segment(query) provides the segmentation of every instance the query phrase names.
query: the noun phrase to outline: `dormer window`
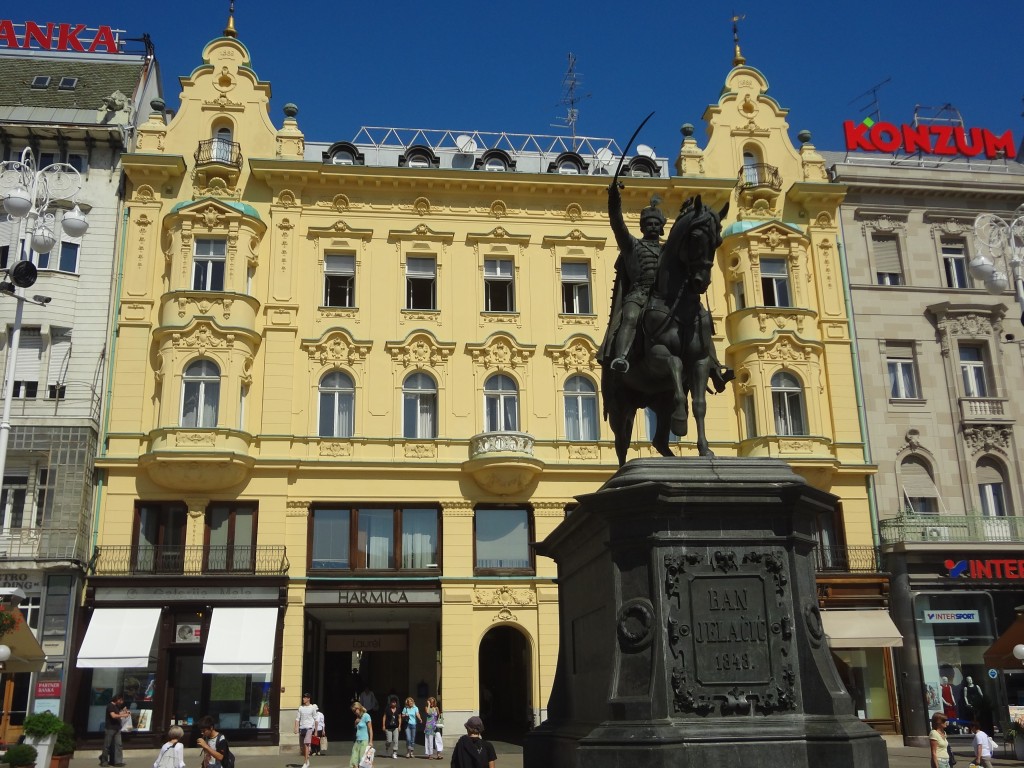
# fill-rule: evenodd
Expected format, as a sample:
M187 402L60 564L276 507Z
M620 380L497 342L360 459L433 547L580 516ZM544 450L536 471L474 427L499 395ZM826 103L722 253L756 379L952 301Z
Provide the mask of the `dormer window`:
M579 175L584 174L588 171L589 166L577 152L562 152L548 167L548 173L557 173L563 175Z
M399 167L418 168L438 168L440 163L436 155L426 146L417 145L409 148L399 159Z
M495 172L505 172L511 170L515 170L515 162L508 153L500 149L491 149L484 152L474 163L474 169Z
M348 166L364 165L364 155L358 151L355 145L348 142L337 142L330 147L323 155L324 162L328 164Z
M566 159L558 164L558 173L564 175L579 175L580 171L579 165L573 159Z
M657 164L651 158L644 156L636 156L629 161L629 175L633 177L654 177L658 176L660 170Z
M507 170L507 166L502 158L496 156L486 159L484 165L484 170L491 171L503 172Z
M340 150L334 154L331 159L332 164L339 165L354 165L355 163L353 155L346 150Z
M38 75L32 78L31 87L34 89L45 89L49 87L51 79L49 76Z
M78 81L78 77L62 77L59 83L58 89L62 91L71 91L76 89Z

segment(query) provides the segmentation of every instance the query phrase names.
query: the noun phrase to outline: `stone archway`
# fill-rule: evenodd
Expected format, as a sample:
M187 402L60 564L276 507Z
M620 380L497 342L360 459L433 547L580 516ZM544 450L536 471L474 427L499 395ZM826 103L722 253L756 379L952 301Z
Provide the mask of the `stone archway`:
M532 723L533 704L531 695L532 681L532 664L530 644L523 632L510 624L493 628L486 633L480 643L478 656L479 680L479 708L486 727L486 738L491 739L517 741L528 730Z

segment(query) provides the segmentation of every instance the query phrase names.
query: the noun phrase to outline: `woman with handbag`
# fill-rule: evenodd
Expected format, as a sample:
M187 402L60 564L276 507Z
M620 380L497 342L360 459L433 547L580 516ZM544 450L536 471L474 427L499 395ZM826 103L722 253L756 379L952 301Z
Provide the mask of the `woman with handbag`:
M443 715L435 697L431 696L427 700L425 708L426 719L424 729L424 739L425 751L427 759L443 759L443 741L442 737L443 721Z
M357 701L352 704L351 710L355 716L355 737L350 758L350 768L364 768L367 764L372 765L373 759L372 747L373 733L372 719L362 704Z
M947 718L944 714L937 712L932 717L932 729L929 735L930 746L931 750L930 761L931 768L950 768L951 763L949 759L949 744L946 736Z

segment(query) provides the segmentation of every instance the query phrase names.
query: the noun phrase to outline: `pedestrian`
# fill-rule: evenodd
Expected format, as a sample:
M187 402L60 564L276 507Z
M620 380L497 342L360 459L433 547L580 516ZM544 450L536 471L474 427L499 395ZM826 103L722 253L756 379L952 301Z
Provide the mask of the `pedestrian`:
M405 701L405 706L402 711L402 716L404 720L404 726L407 745L407 751L406 758L410 759L414 757L414 751L417 723L423 720L413 698L408 696Z
M355 737L350 758L350 768L358 768L373 740L373 731L372 720L366 709L359 701L352 703L351 709L355 716Z
M226 736L216 730L214 718L205 715L198 724L202 736L197 741L197 746L203 750L202 764L203 768L232 768L233 762L229 767L227 759L229 752L229 744Z
M401 728L402 714L398 708L398 702L396 698L389 698L387 707L382 718L381 725L385 734L386 742L386 751L390 751L392 758L397 759L399 735Z
M124 699L123 694L119 692L114 695L106 707L105 714L103 751L100 757L100 765L121 768L126 765L123 761L122 738L121 734L125 718L131 718L130 712L124 705Z
M454 748L451 763L452 768L495 768L496 754L492 744L481 737L485 727L479 716L471 716L465 724L467 733L459 738Z
M931 753L930 768L950 768L949 755L949 745L946 736L947 718L942 712L937 712L932 717L932 729L929 734Z
M302 695L302 703L297 709L293 732L299 734L300 751L304 760L302 768L309 768L309 760L312 736L316 722L317 705L311 703L311 695L307 692Z
M378 701L374 693L367 683L359 694L358 699L359 701L371 716L371 718L376 715L379 706Z
M315 716L315 733L318 738L319 742L317 754L326 756L328 748L328 739L326 735L325 720L324 714L318 710Z
M441 710L435 697L429 696L424 710L426 717L424 731L424 738L425 752L427 759L442 759L443 747L441 732L443 726L440 722L442 715Z
M973 763L981 768L993 768L992 763L992 747L989 735L981 729L980 724L976 721L970 723L970 730L973 735L974 755Z
M179 726L174 725L170 728L167 735L167 740L162 747L153 765L153 768L185 768L184 753L184 747L181 741L184 735L183 729Z

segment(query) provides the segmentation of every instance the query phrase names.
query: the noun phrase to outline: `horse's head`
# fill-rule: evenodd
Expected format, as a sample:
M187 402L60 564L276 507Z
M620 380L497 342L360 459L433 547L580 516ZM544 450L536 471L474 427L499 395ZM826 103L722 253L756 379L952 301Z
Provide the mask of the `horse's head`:
M699 293L704 293L711 284L711 271L714 264L716 250L722 244L721 229L721 221L728 211L729 202L718 212L703 204L699 194L696 198L689 198L683 203L665 246L665 253L679 259L683 264L686 287Z

